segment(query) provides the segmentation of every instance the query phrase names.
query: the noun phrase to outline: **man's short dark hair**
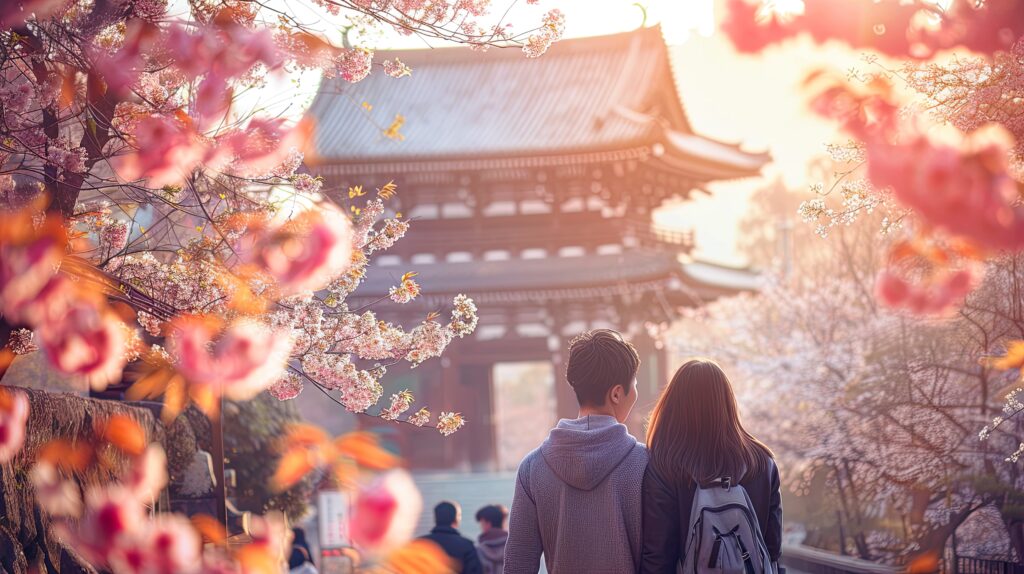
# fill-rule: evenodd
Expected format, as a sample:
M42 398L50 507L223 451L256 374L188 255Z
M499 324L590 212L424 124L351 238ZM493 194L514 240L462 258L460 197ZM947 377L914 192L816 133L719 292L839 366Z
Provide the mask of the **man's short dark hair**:
M616 331L609 329L595 329L583 333L571 341L566 372L567 379L576 394L580 406L603 406L608 391L617 385L622 385L628 394L639 368L640 360L637 350Z
M486 520L493 528L504 528L506 519L508 515L507 510L501 505L488 505L479 509L475 516L476 521Z
M435 526L451 526L455 524L458 512L458 506L456 503L448 501L442 501L434 507Z

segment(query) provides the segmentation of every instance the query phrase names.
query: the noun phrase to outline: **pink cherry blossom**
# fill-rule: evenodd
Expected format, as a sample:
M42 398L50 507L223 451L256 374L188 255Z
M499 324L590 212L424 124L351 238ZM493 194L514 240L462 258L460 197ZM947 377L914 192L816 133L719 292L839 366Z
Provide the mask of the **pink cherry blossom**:
M867 48L895 57L929 58L940 50L960 46L987 53L1008 49L1014 40L1024 34L1024 5L1014 0L992 0L982 3L965 0L953 0L948 7L940 11L926 3L883 0L872 2L849 2L845 0L819 0L804 2L802 10L794 14L780 14L772 10L772 3L766 1L728 0L723 30L741 52L757 52L771 45L802 34L809 34L818 44L835 39L855 48ZM938 25L934 27L922 25L925 21L940 16Z
M268 388L268 392L275 398L282 401L293 399L299 395L303 389L304 385L302 379L298 376L292 373L287 373L285 376Z
M11 460L22 448L25 437L25 429L29 413L29 399L24 393L0 389L0 463L5 463Z
M422 499L419 492L408 473L403 470L397 469L384 474L368 486L360 488L356 495L350 522L350 530L353 542L360 550L373 554L382 554L399 547L411 539L417 518L422 510Z
M113 163L118 175L127 180L146 179L150 187L157 188L181 182L185 176L206 158L208 151L206 145L189 129L178 122L167 118L156 116L149 116L137 122L133 139L135 143L136 151L113 159Z
M190 383L208 388L233 400L250 400L281 377L291 349L291 343L287 334L246 318L237 319L222 329L211 321L195 316L182 316L172 322L172 330L168 342L168 350L174 358L175 367Z
M402 279L399 285L389 288L389 296L391 300L397 303L402 304L410 302L420 294L420 285L413 279L414 273L412 274L406 274Z
M1008 172L1008 158L1013 141L1002 128L991 126L967 136L959 147L933 143L922 135L905 144L895 145L874 139L867 141L868 174L874 186L891 188L893 195L931 225L947 232L967 238L986 248L1017 250L1024 248L1024 208L1015 204L1018 198L1017 185Z
M899 202L910 208L929 225L989 249L1019 250L1024 248L1024 208L1017 204L1017 185L1009 172L1009 155L1014 146L1012 137L1002 126L990 125L966 135L956 132L950 143L925 134L914 124L900 125L897 107L888 98L886 85L879 87L875 93L859 94L846 85L841 84L827 89L814 99L813 106L818 113L839 120L847 131L864 142L869 181L879 189L889 189Z
M199 571L202 566L202 542L200 536L187 518L177 514L162 514L145 523L123 543L112 548L108 560L113 574L186 574Z
M356 49L344 49L337 59L338 75L346 81L353 83L359 82L367 77L372 70L372 63L373 51L362 49Z
M256 265L276 280L279 289L286 294L293 294L324 288L330 280L344 272L351 263L352 245L352 230L348 217L335 209L324 208L304 212L292 220L279 227L245 239L248 244L241 248L243 260Z
M85 512L75 529L69 531L67 537L74 541L76 549L86 555L90 560L105 565L112 551L123 546L132 546L132 536L142 529L145 523L145 509L126 487L115 485L90 487L85 494Z
M128 470L122 478L123 484L130 489L131 494L143 502L148 502L158 497L160 492L167 484L168 479L167 470L167 457L162 447L158 444L150 444L144 452L133 460Z
M32 468L30 475L38 503L43 510L52 516L65 516L74 517L79 515L82 509L82 502L77 483L61 476L56 466L48 461L40 460Z
M284 162L295 156L295 150L305 148L310 140L313 126L311 120L304 120L295 125L290 125L286 120L280 118L270 120L254 119L243 129L234 130L217 137L213 148L207 158L207 162L217 165L219 160L233 162L232 171L252 177L264 177L272 173Z
M934 277L915 283L910 282L887 270L880 273L877 280L876 289L879 300L888 307L905 309L917 315L926 315L943 314L959 306L979 281L969 269L959 269L941 273Z
M43 233L20 240L0 241L0 310L5 315L17 321L30 321L31 317L26 317L25 307L35 300L53 278L59 264L64 255L64 237L62 233ZM26 225L23 221L2 222L10 226Z
M76 298L54 320L45 322L38 326L42 349L53 367L61 373L86 381L93 389L102 389L112 382L118 380L126 363L124 350L127 342L125 330L119 319L111 312L86 299Z
M125 91L136 82L142 73L146 71L146 55L155 49L161 38L159 29L151 23L136 20L128 22L124 35L124 40L119 49L113 52L98 48L93 48L94 66L101 73L104 80L109 89L115 92Z
M386 420L397 420L401 414L409 410L414 399L412 393L407 389L391 396L391 404L385 409L381 411L380 417Z

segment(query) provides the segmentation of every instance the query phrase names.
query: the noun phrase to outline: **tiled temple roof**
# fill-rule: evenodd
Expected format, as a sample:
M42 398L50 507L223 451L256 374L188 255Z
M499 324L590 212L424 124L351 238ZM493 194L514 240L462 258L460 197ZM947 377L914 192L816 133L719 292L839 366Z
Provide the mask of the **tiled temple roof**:
M659 167L706 180L754 176L768 160L767 154L755 154L693 133L680 102L661 29L655 26L617 35L559 41L540 59L526 59L518 49L493 49L483 53L465 48L376 52L375 62L397 57L414 69L411 77L390 78L377 67L369 77L354 85L339 79L325 81L310 109L317 122L318 172L338 174L385 171L396 174L404 166L417 171L494 168L553 163L606 161L619 155L660 160ZM398 113L405 117L402 142L385 137L382 132Z

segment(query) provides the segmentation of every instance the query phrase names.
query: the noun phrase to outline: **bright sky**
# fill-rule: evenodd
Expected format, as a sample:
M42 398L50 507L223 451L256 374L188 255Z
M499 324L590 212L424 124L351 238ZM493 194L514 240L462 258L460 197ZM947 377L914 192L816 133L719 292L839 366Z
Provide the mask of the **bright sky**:
M807 41L792 42L757 56L740 56L722 34L716 32L715 20L721 17L720 0L640 0L646 7L646 25L661 23L671 50L675 74L689 119L698 133L729 142L741 142L746 150L770 152L775 162L764 170L765 177L713 184L711 197L698 194L695 200L669 205L655 215L659 223L695 230L697 240L696 258L732 265L747 264L737 249L738 223L746 208L746 200L753 191L780 176L790 187L801 188L807 186L806 169L810 159L822 153L824 144L837 136L834 127L806 112L806 96L799 87L804 76L813 69L827 65L843 71L860 64L858 54L834 46L818 47ZM566 37L594 36L632 30L644 23L644 12L632 0L543 0L533 7L522 0L492 0L496 10L514 1L507 18L521 29L540 20L542 14L556 6L566 14ZM316 79L308 78L298 84L307 97L297 99L294 85L275 84L262 92L276 95L280 101L273 102L261 97L265 104L288 102L295 108L297 101L310 99ZM424 39L390 34L377 44L378 49L427 47Z

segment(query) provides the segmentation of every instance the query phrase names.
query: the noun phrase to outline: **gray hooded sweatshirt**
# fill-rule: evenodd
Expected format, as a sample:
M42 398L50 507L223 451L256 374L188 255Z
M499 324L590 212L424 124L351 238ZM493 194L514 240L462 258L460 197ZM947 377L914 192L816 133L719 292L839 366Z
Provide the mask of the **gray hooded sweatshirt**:
M638 571L642 549L641 486L648 459L647 450L612 416L593 415L573 420L562 419L541 446L528 454L520 465L510 516L509 535L505 553L504 574L537 573L542 553L550 574L585 572L625 574Z

